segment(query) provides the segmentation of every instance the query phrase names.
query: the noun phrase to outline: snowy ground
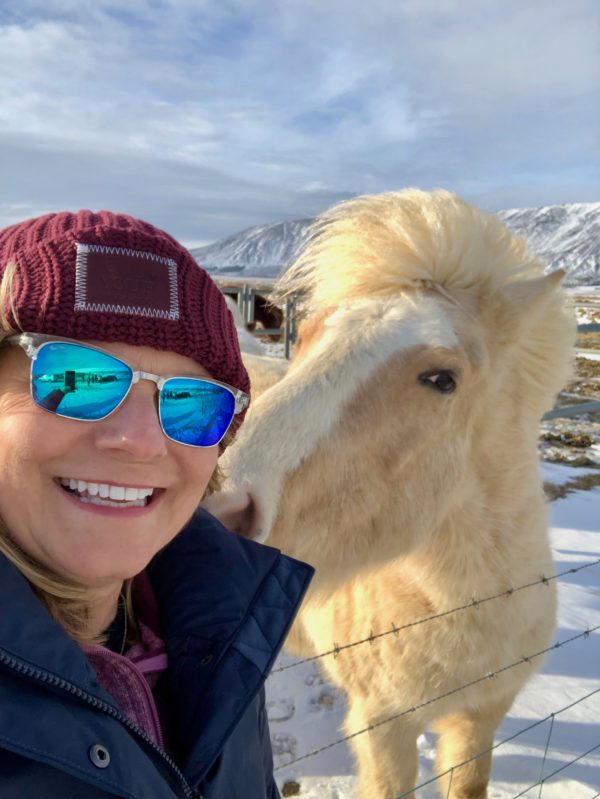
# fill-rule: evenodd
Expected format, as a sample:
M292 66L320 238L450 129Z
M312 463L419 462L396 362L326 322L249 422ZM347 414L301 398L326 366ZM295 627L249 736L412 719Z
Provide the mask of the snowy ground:
M600 796L600 629L549 653L540 672L528 683L498 731L489 799L511 799L522 795L531 799L589 799ZM304 799L357 799L355 769L345 742L286 767L290 762L343 737L339 730L344 713L344 696L323 680L315 664L306 664L271 675L266 688L278 781L285 795L298 795ZM557 573L600 560L600 488L589 491L577 491L550 504L551 534ZM595 565L559 579L560 608L555 641L561 642L600 624L600 565ZM586 474L586 470L557 464L542 464L543 480L557 484L570 482L574 475ZM420 738L420 784L432 779L434 736L429 734ZM417 791L418 799L431 799L438 796L434 782ZM274 669L295 662L284 653ZM547 717L546 721L525 732L526 727ZM540 775L546 779L540 787Z

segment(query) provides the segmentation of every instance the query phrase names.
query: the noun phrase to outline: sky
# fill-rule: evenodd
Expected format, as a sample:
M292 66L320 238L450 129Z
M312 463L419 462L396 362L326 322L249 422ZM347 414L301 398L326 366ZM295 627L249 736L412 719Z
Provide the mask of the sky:
M124 211L161 226L190 247L219 240L250 226L312 216L353 195L412 187L447 188L486 210L600 200L600 2L591 0L251 0L0 0L0 227L50 211L84 208Z

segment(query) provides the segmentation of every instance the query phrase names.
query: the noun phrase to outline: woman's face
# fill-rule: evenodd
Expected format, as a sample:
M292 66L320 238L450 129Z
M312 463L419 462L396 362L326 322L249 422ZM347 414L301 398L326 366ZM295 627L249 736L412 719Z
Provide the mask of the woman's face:
M30 397L29 380L30 361L22 350L15 348L0 354L0 515L16 543L30 556L59 575L90 587L107 588L142 571L155 554L184 527L199 503L217 463L218 447L194 448L168 440L161 431L157 414L155 383L143 380L133 386L125 402L111 416L96 422L83 422L60 417L36 407ZM161 375L170 374L209 376L194 360L178 354L118 343L98 345L127 361L133 368ZM147 505L109 507L84 501L90 498L84 485L82 495L66 490L60 480L72 480L112 487L154 489Z

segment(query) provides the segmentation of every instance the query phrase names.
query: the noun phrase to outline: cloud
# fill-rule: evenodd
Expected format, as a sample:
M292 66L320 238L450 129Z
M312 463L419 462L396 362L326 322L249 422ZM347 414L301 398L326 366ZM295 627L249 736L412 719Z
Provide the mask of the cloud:
M427 188L443 185L493 208L595 199L600 195L599 157L600 11L595 0L560 0L556 3L483 0L302 0L131 0L126 5L112 0L23 0L0 12L0 129L2 170L0 225L11 221L17 208L43 209L78 205L119 207L145 216L189 240L214 239L248 225L315 213L333 200L356 193L388 190L411 184Z
M89 208L93 210L106 209L131 213L166 229L177 237L192 242L212 241L246 227L270 221L280 221L292 217L311 216L347 195L317 187L306 190L269 187L236 178L213 169L166 159L145 153L117 152L100 154L93 148L40 145L36 138L0 134L0 150L12 156L3 163L2 176L3 193L0 197L0 217L4 225L54 210Z

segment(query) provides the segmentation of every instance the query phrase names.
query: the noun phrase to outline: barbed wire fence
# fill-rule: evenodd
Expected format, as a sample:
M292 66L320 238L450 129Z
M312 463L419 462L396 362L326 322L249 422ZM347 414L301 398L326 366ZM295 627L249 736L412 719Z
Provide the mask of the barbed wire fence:
M393 635L398 636L401 631L423 624L452 615L461 611L477 608L485 603L503 598L509 598L521 591L535 586L546 585L565 576L574 574L589 568L600 565L600 558L588 562L578 567L571 568L550 576L542 576L537 580L518 586L509 588L501 592L483 598L472 598L469 602L437 614L431 615L400 626L392 625L391 629L377 634L372 633L369 637L343 645L334 644L332 648L322 653L295 661L290 664L276 668L270 673L274 675L292 669L304 664L320 660L328 656L336 657L345 650L369 643L371 644L379 639Z
M414 791L424 788L445 777L449 777L447 795L450 795L453 774L460 768L490 752L494 752L529 732L546 724L549 728L541 761L538 779L523 790L513 795L512 799L520 799L538 788L537 798L541 799L544 786L557 775L600 749L600 739L585 751L577 753L569 760L548 773L544 773L550 749L556 718L567 711L600 695L600 686L513 733L467 760L456 764L445 772L426 780L395 799L416 795ZM272 671L270 679L274 679L277 675L310 663L316 663L328 657L336 658L346 650L374 643L384 637L393 636L398 637L402 631L452 615L475 609L486 603L509 599L517 593L541 585L548 585L552 582L600 565L600 557L550 576L541 575L539 579L480 598L475 597L462 605L399 626L392 624L390 629L377 633L371 633L368 637L341 645L334 643L330 649L276 668ZM586 640L600 631L600 624L593 626L588 626L565 639L555 642L546 648L532 653L526 653L516 660L466 683L392 715L364 728L338 738L298 756L275 768L276 773L283 772L300 763L396 720L409 715L478 684L494 679L503 673L581 640ZM599 790L587 799L600 799Z

